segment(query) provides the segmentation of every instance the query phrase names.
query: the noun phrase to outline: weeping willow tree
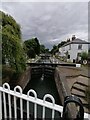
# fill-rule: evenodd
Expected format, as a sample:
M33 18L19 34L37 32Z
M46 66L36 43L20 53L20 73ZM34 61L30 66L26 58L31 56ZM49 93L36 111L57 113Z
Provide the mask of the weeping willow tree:
M21 71L25 70L25 59L24 55L25 57L23 50L21 37L21 33L19 24L14 20L14 18L9 15L6 14L0 11L0 13L2 16L2 62L5 66L8 61L9 66L14 69L17 71L15 72L23 72Z

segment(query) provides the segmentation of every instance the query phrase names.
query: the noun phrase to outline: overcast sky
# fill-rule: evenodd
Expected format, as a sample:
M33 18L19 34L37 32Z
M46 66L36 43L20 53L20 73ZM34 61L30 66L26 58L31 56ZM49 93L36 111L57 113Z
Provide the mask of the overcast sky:
M25 40L33 37L37 37L40 41L40 43L45 44L46 47L50 48L55 44L57 44L63 40L65 40L73 35L76 35L78 38L86 40L88 39L88 3L82 2L63 2L55 3L49 2L45 3L37 2L39 3L33 2L5 2L3 3L2 4L2 8L0 8L0 9L14 17L15 20L20 24L22 32L22 36L23 40Z

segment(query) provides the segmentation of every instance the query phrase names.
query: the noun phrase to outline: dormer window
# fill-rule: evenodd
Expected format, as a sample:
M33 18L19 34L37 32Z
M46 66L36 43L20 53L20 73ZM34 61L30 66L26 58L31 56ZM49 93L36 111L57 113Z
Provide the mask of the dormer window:
M78 46L78 50L82 50L82 44L79 44Z

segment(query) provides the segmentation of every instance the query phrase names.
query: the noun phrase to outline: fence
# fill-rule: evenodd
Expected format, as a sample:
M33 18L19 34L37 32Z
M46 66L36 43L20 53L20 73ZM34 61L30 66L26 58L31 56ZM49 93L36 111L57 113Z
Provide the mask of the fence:
M37 111L38 113L37 105L41 106L42 108L42 119L45 119L46 109L46 108L50 109L52 114L51 115L52 120L55 116L55 113L56 111L60 113L60 117L62 117L63 107L55 104L55 100L54 99L50 94L46 94L43 98L43 100L42 100L38 98L37 99L37 95L35 91L33 90L32 89L27 92L27 95L23 94L22 92L22 88L20 86L16 86L14 89L14 91L9 89L11 88L10 87L8 83L4 83L2 88L1 86L0 89L0 120L3 118L10 118L15 117L13 118L18 118L18 108L17 110L18 106L17 108L18 104L17 102L19 99L19 107L20 105L19 109L20 115L19 113L20 118L24 118L24 104L23 104L26 100L26 118L30 118L31 117L30 114L30 103L33 103L34 107L34 111L33 118L36 118L37 120ZM48 102L47 99L48 98L53 102Z

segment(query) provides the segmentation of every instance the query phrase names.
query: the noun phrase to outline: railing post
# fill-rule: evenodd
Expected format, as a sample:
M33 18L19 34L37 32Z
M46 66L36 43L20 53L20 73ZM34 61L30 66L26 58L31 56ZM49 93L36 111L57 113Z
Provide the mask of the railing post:
M33 93L35 100L37 100L37 95L35 91L31 89L31 91L30 89L27 93L27 97L31 96L30 95L30 93ZM37 119L37 105L38 104L34 103L34 118ZM27 100L27 111L29 112L29 107L28 106L29 106L29 102ZM29 113L28 113L27 112L27 117L29 117Z
M38 116L37 111L38 113L37 109L37 105L39 105L43 107L43 111L41 112L43 112L42 117L45 118L45 108L48 108L52 110L52 115L51 113L52 119L53 120L55 116L54 117L55 111L62 113L63 109L58 105L55 105L55 101L53 97L54 96L52 96L48 94L45 95L43 99L44 100L42 100L38 98L37 97L37 93L33 90L32 89L28 91L27 95L23 94L22 92L22 88L19 86L17 86L13 89L15 90L10 90L10 87L8 83L6 83L2 85L4 86L2 87L0 87L0 120L2 120L2 118L7 119L8 116L9 119L13 117L12 116L17 119L18 115L18 111L17 110L18 104L17 99L21 100L20 101L20 106L19 104L20 110L20 118L21 118L25 117L23 115L23 100L27 101L27 106L26 104L27 110L27 118L26 116L27 120L30 116L29 109L30 109L29 106L29 102L34 104L34 119L37 119L37 114ZM48 98L51 99L52 102L48 102L46 99ZM13 106L14 107L13 109L11 104L13 102L14 105ZM13 96L14 99L15 100L11 102ZM2 102L3 104L3 109L5 110L2 110ZM33 96L29 94L32 93L33 95ZM5 111L4 112L4 113L1 112ZM5 103L7 102L8 104Z
M0 120L2 120L2 99L1 94L2 94L0 90Z
M21 97L20 100L20 117L23 118L23 101ZM19 91L18 94L19 92L19 97L22 96L22 88L20 86L16 86L14 89L15 95L17 92L17 88ZM17 107L16 104L17 104L16 101L16 97L14 97L15 105L15 115L17 118L17 114L16 111L17 113L16 108Z
M45 104L46 98L50 98L52 101L52 106L55 106L55 100L52 95L48 94L46 94L43 99L44 104ZM43 106L43 111L42 118L45 119L45 106ZM52 111L52 120L54 119L55 112L53 108Z
M9 110L9 118L13 118L12 117L11 104L11 98L10 93L8 93L8 98ZM8 90L8 92L10 92L10 87L8 83L4 83L3 85L3 89ZM4 93L3 93L5 101L6 103L6 98ZM7 108L5 106L6 111L5 109L6 113L4 114L7 114ZM5 102L4 104L6 104Z
M11 105L11 97L9 93L8 92L8 97L9 109L9 118L12 118ZM4 83L3 85L3 89L5 89L9 91L10 93L10 87L8 83ZM7 87L7 88L6 89L6 87Z

